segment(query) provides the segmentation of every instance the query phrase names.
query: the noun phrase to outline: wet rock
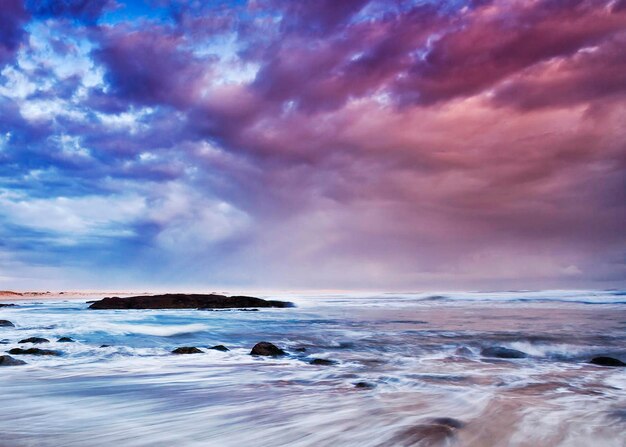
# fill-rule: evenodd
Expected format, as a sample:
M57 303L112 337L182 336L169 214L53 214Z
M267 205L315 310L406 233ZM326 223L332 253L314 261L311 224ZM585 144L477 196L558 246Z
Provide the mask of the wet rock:
M443 425L451 428L458 429L465 427L465 423L457 419L446 417L441 417L439 418L435 418L431 420L431 423L434 424Z
M57 342L66 343L74 342L76 341L69 337L62 337L58 339Z
M305 352L308 350L304 347L297 347L293 349L295 352Z
M174 354L191 354L200 353L204 352L195 347L180 347L175 349L171 352Z
M27 363L21 360L17 359L16 359L8 355L0 355L0 366L7 366L22 365Z
M103 344L99 346L101 347L99 348L105 348L110 347L112 346L107 344Z
M17 305L13 304L0 303L0 308L3 307L12 307Z
M252 349L250 353L251 355L268 356L281 356L287 353L273 344L268 342L258 342Z
M20 348L14 348L8 351L9 354L18 355L26 355L49 356L59 356L62 354L58 351L35 348L24 349Z
M508 359L514 359L525 358L529 355L521 351L504 347L499 346L497 347L491 347L485 348L481 350L481 355L485 357L490 357Z
M209 348L207 349L215 350L223 352L228 352L229 350L228 348L223 345L216 345Z
M439 446L444 445L454 437L454 429L445 425L437 424L420 424L404 430L393 437L389 443L384 444L385 447L414 446Z
M473 353L471 349L465 346L460 346L455 350L455 354L459 356L469 356L473 355Z
M273 300L266 300L254 297L244 296L227 296L215 294L164 294L166 295L136 296L124 298L116 297L108 297L93 303L88 307L91 309L216 309L239 308L279 307L277 308L293 307L293 303Z
M362 389L372 389L376 387L376 385L372 383L363 381L361 381L354 384L355 388Z
M37 344L44 343L48 343L49 341L48 339L37 337L31 337L19 341L18 343L30 343Z
M618 359L610 357L605 356L601 356L599 357L594 357L589 363L596 365L604 366L617 367L621 367L626 366L626 363L625 363Z
M0 320L0 327L14 327L14 325L11 321L5 320Z
M339 362L333 360L317 358L316 359L312 359L309 363L312 365L317 365L326 366L335 365Z

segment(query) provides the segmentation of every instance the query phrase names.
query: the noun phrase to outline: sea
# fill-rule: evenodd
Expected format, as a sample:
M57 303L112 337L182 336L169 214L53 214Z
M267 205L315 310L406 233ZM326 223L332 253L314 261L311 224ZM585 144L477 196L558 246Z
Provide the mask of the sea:
M555 290L545 291L401 293L290 293L256 295L294 302L293 308L209 311L193 310L90 310L86 301L94 296L53 296L14 301L15 306L0 308L0 319L10 320L16 327L0 327L1 350L35 347L60 351L60 356L11 355L27 364L0 367L0 446L72 447L209 446L355 446L590 447L626 447L626 368L589 364L594 356L609 356L626 362L626 291ZM260 340L273 343L288 353L281 357L251 356L251 348ZM484 348L501 347L523 351L525 358L504 359L484 356ZM204 352L178 356L170 351L181 346L195 346ZM17 342L28 337L44 337L51 342L34 345ZM226 345L228 352L207 349L215 345ZM71 337L75 343L56 342L59 337ZM315 359L329 360L328 364L310 364Z

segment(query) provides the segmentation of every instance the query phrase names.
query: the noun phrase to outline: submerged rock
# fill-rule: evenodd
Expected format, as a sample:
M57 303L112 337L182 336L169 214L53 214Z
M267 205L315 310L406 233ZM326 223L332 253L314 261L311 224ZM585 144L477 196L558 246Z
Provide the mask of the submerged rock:
M252 349L250 353L251 355L268 356L281 356L287 353L273 344L268 342L258 342Z
M305 347L297 347L293 349L296 352L306 352L307 350L307 348Z
M445 425L437 424L420 424L403 430L397 434L387 443L382 445L386 447L407 446L436 446L445 445L455 436L455 429Z
M223 352L228 352L229 350L228 348L223 345L216 345L209 348L207 349L215 350Z
M376 385L372 383L363 381L361 381L354 384L355 388L362 389L372 389L376 387Z
M455 354L459 356L469 356L473 355L473 353L471 349L465 346L460 346L455 350Z
M485 348L481 350L481 355L485 357L490 357L508 359L514 359L525 358L529 355L521 351L504 347L498 346L496 347L491 347Z
M599 357L594 357L589 363L602 366L621 367L626 366L626 363L625 363L618 359L610 357L605 356L601 356Z
M204 352L195 347L180 347L175 349L171 352L174 354L189 354L202 353Z
M273 300L266 300L254 297L244 296L227 296L215 294L165 294L163 295L141 296L136 296L124 298L116 297L108 297L93 303L88 307L91 309L224 309L229 308L274 307L280 308L293 307L293 303Z
M14 327L14 325L11 321L7 320L0 320L0 327Z
M7 366L22 365L27 363L21 360L17 359L16 359L8 355L1 355L0 358L0 366Z
M448 417L438 417L440 418L435 418L430 421L434 424L443 425L451 428L458 429L465 427L465 423L457 419L452 418Z
M103 344L99 346L101 347L99 348L105 348L110 347L112 346L107 344Z
M12 307L17 305L13 304L0 303L0 307Z
M47 343L50 341L49 340L44 338L38 337L31 337L19 341L18 343L31 343L36 344L43 343Z
M317 365L326 366L335 365L339 362L333 360L317 358L316 359L312 359L309 363L312 365Z
M58 339L57 342L67 343L71 342L75 342L76 341L69 337L62 337Z
M24 349L20 348L14 348L8 351L9 354L20 355L27 355L50 356L59 356L62 354L58 351L35 348Z

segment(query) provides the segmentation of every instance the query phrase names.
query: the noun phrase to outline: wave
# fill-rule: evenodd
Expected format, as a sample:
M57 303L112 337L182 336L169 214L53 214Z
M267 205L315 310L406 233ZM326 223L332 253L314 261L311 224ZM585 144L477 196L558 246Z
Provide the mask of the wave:
M125 334L141 334L146 335L168 337L195 333L205 331L209 329L209 325L201 324L160 325L123 324L107 324L101 328L102 330L110 333Z

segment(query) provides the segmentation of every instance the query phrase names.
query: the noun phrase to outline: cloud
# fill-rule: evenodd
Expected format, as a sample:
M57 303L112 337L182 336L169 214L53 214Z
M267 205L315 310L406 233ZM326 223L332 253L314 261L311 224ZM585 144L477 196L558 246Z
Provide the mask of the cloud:
M357 1L301 3L259 0L235 3L159 2L154 7L78 1L11 3L0 33L0 217L1 264L17 269L10 277L32 277L37 267L47 278L66 272L89 284L98 284L94 271L104 272L110 284L222 284L284 287L453 288L616 286L626 279L624 222L626 218L624 68L626 10L619 1L579 0L412 2Z

